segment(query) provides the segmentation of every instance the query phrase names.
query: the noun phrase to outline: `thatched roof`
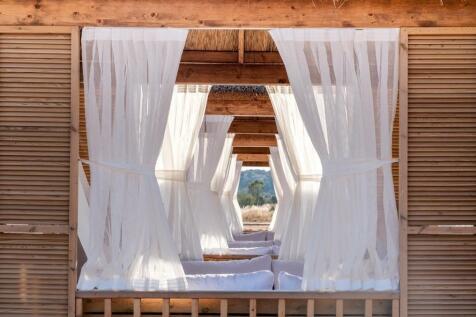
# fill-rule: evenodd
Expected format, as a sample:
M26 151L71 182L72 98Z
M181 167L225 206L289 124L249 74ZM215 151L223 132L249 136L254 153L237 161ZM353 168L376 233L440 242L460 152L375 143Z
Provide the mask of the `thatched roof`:
M236 30L190 30L185 46L185 50L216 51L238 51L239 45L239 31L235 29ZM244 47L245 51L264 52L277 51L277 48L267 30L244 30Z

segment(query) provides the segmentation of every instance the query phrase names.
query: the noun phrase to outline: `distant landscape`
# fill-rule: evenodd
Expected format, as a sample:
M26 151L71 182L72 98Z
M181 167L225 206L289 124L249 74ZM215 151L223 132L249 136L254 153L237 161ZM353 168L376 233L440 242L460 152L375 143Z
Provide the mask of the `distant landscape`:
M242 209L243 221L246 222L253 222L268 223L270 222L277 202L271 175L269 170L259 169L249 169L241 172L241 177L238 192L238 201Z

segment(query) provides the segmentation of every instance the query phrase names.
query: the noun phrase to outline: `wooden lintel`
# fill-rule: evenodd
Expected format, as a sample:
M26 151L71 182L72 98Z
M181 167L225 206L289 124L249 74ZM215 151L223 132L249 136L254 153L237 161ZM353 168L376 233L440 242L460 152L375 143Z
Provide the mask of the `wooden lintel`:
M230 127L229 130L230 133L245 134L276 134L278 133L276 124L274 119L260 120L238 120L235 118Z
M233 150L233 154L270 154L270 152L269 147L234 147Z
M266 154L238 154L237 159L244 162L246 161L261 162L268 162L268 155Z
M181 83L208 84L250 85L285 84L289 83L286 71L284 65L244 64L197 64L181 63L178 72L176 82Z
M337 9L331 1L311 1L293 0L285 1L267 0L246 2L231 0L223 0L218 3L214 0L150 1L123 0L119 2L114 0L85 0L81 1L71 0L3 0L0 6L2 25L68 25L177 27L192 28L261 28L284 27L350 27L453 26L475 26L476 1L446 0L442 2L437 0L405 0L385 1L381 0L347 1Z
M230 100L210 99L210 97L207 103L206 113L209 114L230 115L239 116L267 116L271 117L274 116L274 112L271 103L270 99L246 100Z
M276 138L274 135L258 134L238 134L234 136L233 145L234 148L241 147L262 147L277 146Z

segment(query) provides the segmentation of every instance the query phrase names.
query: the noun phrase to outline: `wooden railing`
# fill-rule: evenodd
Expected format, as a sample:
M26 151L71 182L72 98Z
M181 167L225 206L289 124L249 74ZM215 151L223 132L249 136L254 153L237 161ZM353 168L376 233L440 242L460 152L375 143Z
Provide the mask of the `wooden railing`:
M283 317L287 315L312 317L310 316L334 316L338 317L351 316L362 316L367 317L378 316L399 317L399 292L337 292L333 293L311 292L280 292L276 291L252 292L218 292L214 291L204 292L191 291L181 292L134 292L78 291L76 297L76 316L99 316L110 317L117 313L121 315L131 314L135 317L139 317L143 314L152 314L167 317L174 315L198 317L203 314L223 317L240 315L254 317L262 315Z

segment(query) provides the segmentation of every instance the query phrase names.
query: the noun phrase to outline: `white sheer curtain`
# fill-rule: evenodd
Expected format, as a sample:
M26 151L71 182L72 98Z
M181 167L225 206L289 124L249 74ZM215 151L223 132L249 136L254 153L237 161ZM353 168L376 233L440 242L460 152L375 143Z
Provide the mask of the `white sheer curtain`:
M89 185L81 160L78 163L78 236L84 249L87 254L91 249L89 237L90 239L89 225L91 214L90 216L89 197Z
M194 150L198 140L198 135L204 116L210 86L184 85L175 85L164 140L156 166L156 174L173 236L182 260L202 260L202 252L199 235L195 223L196 212L193 212L186 183L186 173L192 161Z
M279 133L285 144L291 165L295 172L297 182L291 208L291 213L287 227L288 227L282 238L282 243L280 249L279 258L285 260L297 260L302 261L306 252L307 242L309 238L310 223L312 218L319 188L321 175L321 168L319 156L314 148L299 112L297 104L290 87L282 86L268 86L267 88L273 107L276 118Z
M306 127L323 164L323 178L310 234L304 266L303 288L310 290L385 290L398 288L398 225L391 171L391 133L397 97L399 29L314 29L284 29L271 32L283 59Z
M273 231L275 232L274 238L277 240L281 240L288 226L289 216L294 196L294 188L295 186L294 181L288 167L283 165L288 164L282 160L279 147L283 146L278 138L278 147L270 147L270 168L272 172L273 182L279 184L278 203L278 207L273 215L274 223ZM287 160L285 156L283 160Z
M273 162L273 152L277 152L277 147L269 147L270 155L268 155L268 159L270 170L270 172L273 184L274 191L276 195L277 202L275 206L273 214L268 229L268 231L276 232L276 223L279 212L280 206L283 199L283 192L278 175L276 169L275 162Z
M242 162L237 160L237 154L233 154L230 158L230 161L225 183L223 189L220 199L221 199L222 206L225 213L226 219L227 224L229 229L232 234L237 234L242 232L242 223L240 215L236 209L235 202L234 202L241 171Z
M82 34L82 52L89 154L91 171L89 237L91 247L87 255L88 259L81 273L78 288L83 290L104 289L123 290L130 289L139 290L182 289L186 287L186 280L168 224L154 170L164 134L176 75L187 34L187 30L146 28L84 28Z
M210 249L222 249L228 247L228 239L229 235L218 195L218 194L211 189L212 182L222 154L229 127L234 116L206 115L199 136L198 148L196 150L191 167L188 172L188 184L191 197L192 205L196 214L196 223L201 239L201 245L203 250Z

